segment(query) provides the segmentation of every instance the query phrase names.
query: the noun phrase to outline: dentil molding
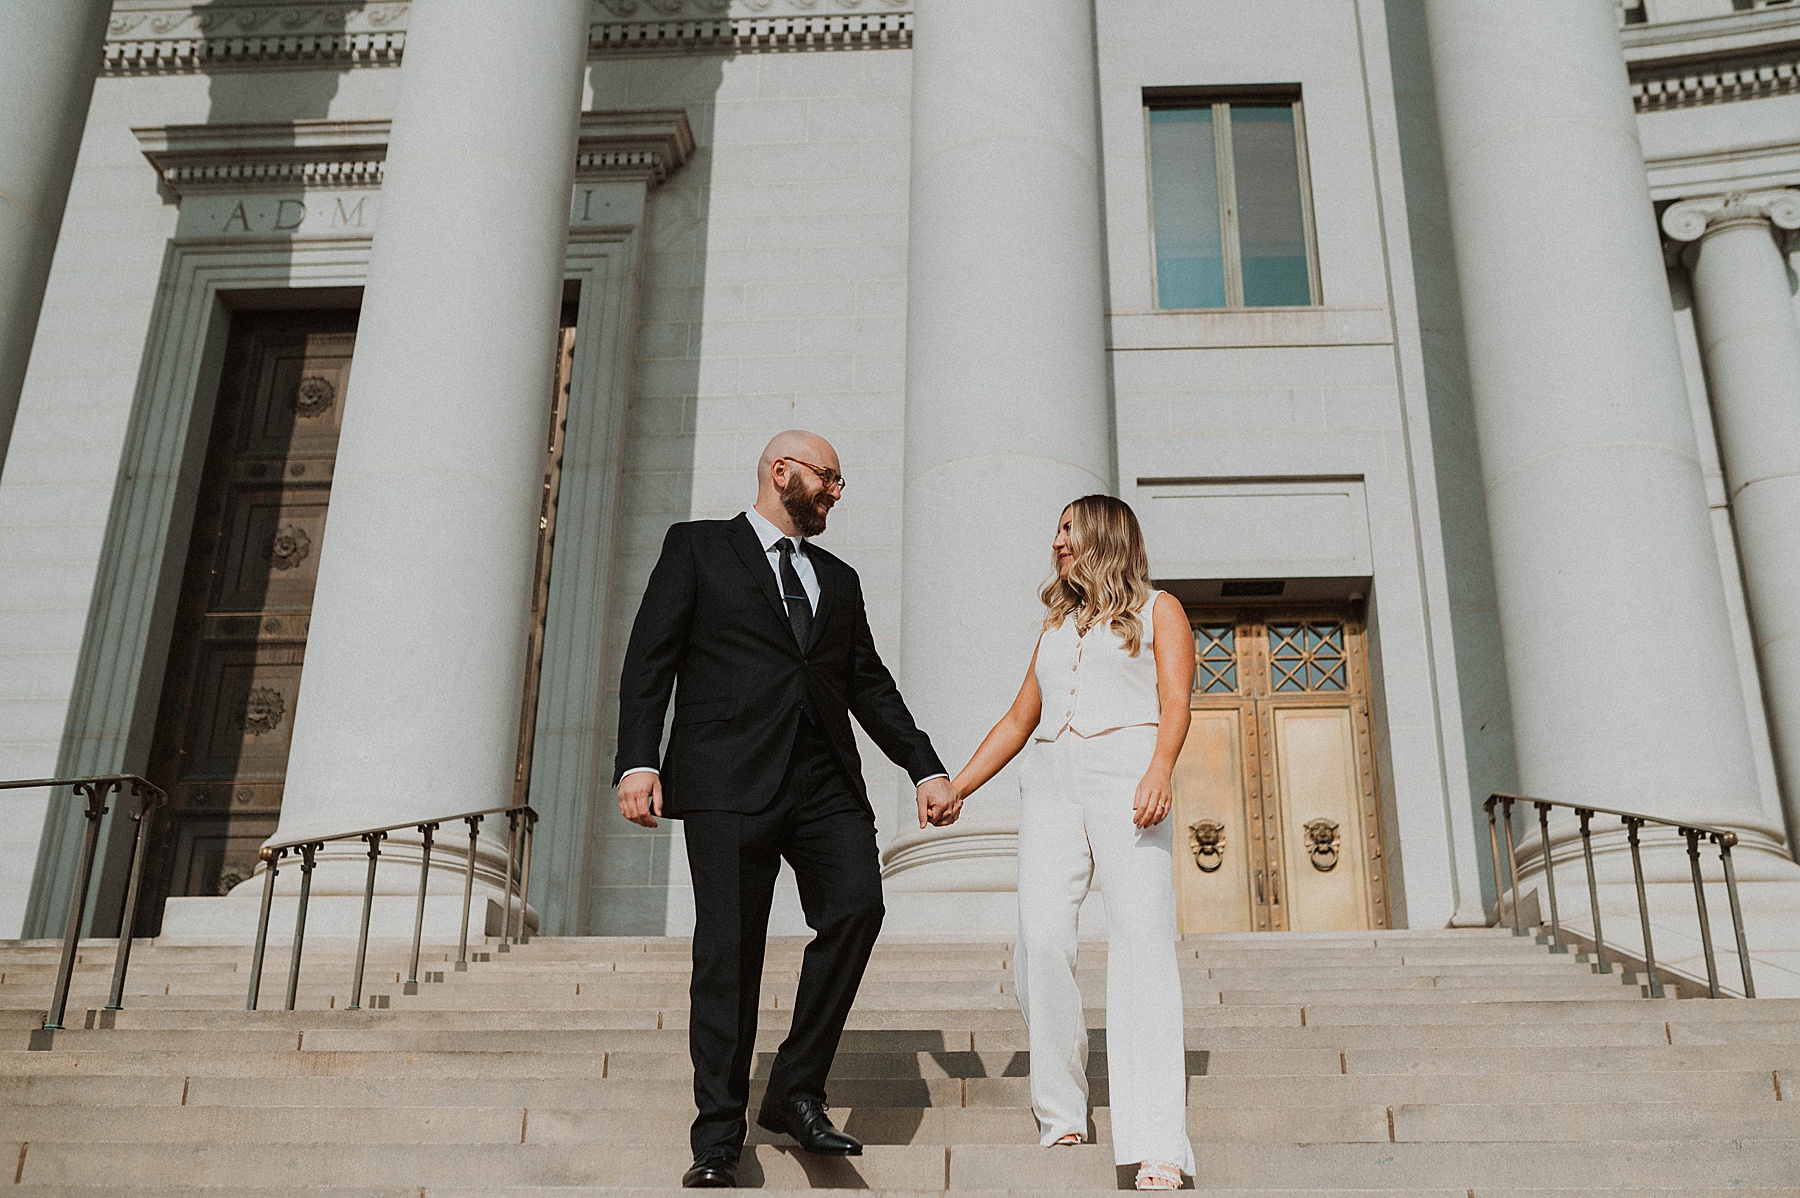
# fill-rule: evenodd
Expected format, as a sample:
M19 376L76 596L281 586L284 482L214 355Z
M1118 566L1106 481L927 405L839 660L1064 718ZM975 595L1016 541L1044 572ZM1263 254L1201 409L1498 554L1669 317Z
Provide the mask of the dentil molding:
M264 124L173 125L133 129L141 150L158 174L163 186L176 198L189 194L288 191L298 188L378 188L382 181L390 121L299 120ZM576 174L580 180L619 179L659 184L691 157L695 143L685 110L672 109L583 113L577 149Z
M345 68L398 65L403 57L410 6L408 0L368 3L363 0L217 0L203 8L173 0L115 0L104 49L103 72L109 75L183 73L275 68ZM731 51L738 52L910 46L912 0L591 0L590 57L633 52ZM503 19L504 8L496 6L496 19Z
M1735 192L1680 200L1665 210L1661 222L1663 231L1675 244L1695 243L1714 231L1741 224L1760 224L1768 227L1786 249L1794 245L1800 226L1800 190L1780 189Z

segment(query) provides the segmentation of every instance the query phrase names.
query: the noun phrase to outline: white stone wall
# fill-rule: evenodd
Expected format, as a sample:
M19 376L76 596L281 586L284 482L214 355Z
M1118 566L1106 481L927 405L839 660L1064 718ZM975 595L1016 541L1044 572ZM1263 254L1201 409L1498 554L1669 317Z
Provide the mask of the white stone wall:
M909 88L908 51L861 50L829 53L605 59L590 65L591 108L686 108L699 146L694 158L651 197L635 385L629 414L612 614L613 662L604 684L613 695L631 620L668 524L679 520L730 517L755 499L754 461L771 434L796 425L818 431L836 445L850 486L820 542L859 569L878 646L892 667L898 660L900 527ZM589 926L594 932L684 932L686 864L677 825L649 833L623 823L600 795L591 856ZM865 771L884 836L890 834L897 772L864 740ZM789 896L784 918L797 917Z

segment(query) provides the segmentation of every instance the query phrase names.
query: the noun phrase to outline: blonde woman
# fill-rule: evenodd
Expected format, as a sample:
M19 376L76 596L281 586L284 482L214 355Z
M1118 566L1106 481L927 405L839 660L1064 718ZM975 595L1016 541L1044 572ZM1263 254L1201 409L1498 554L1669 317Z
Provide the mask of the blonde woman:
M1138 1163L1138 1190L1175 1189L1195 1165L1186 1129L1183 1009L1175 951L1176 925L1171 852L1172 771L1187 732L1194 666L1191 632L1179 601L1150 587L1147 556L1137 518L1126 502L1091 494L1063 510L1052 546L1055 574L1040 592L1047 611L1034 657L1016 699L953 783L959 796L969 796L1023 750L1019 844L1019 935L1015 951L1016 987L1029 1033L1032 1105L1045 1146L1083 1143L1088 1125L1086 1062L1088 1035L1075 975L1078 909L1094 880L1104 894L1108 936L1107 1039L1112 1138L1116 1163Z

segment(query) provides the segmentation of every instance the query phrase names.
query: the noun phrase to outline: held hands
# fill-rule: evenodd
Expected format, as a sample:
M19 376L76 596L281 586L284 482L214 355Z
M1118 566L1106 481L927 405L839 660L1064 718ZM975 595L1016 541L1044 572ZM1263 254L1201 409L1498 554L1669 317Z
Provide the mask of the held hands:
M1172 786L1170 770L1159 770L1154 764L1138 785L1135 792L1133 818L1134 825L1141 829L1155 826L1168 816L1172 803Z
M622 779L618 788L619 807L622 815L631 822L649 828L658 827L657 817L662 814L662 791L659 774L645 771L631 774Z
M939 827L947 826L955 822L960 813L963 797L947 778L940 777L928 780L918 786L916 794L920 829L928 825Z

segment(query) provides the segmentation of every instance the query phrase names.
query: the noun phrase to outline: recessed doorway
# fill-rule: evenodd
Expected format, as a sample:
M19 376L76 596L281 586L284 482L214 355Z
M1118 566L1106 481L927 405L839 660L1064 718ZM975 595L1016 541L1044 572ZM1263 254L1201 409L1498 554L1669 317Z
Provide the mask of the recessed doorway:
M138 926L144 935L157 932L166 896L223 895L254 872L260 847L276 829L303 666L317 564L327 533L326 518L339 433L347 404L358 313L344 310L284 311L234 314L201 481L147 774L171 796L153 842ZM515 797L523 797L528 781L567 404L573 360L575 304L566 302L556 341L550 437L547 451Z
M1191 729L1175 772L1175 875L1181 928L1189 932L1357 930L1388 927L1387 882L1371 729L1365 631L1359 609L1339 607L1282 609L1189 608L1196 658Z

